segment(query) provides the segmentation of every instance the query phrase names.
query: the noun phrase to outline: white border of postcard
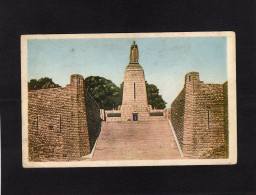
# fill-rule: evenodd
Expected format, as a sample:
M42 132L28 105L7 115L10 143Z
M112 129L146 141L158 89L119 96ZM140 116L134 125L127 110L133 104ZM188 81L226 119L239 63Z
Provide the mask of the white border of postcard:
M237 117L236 94L236 56L235 37L235 33L230 31L225 31L221 32L191 32L159 33L128 33L106 34L63 34L41 35L21 35L21 75L22 109L22 160L24 168L47 168L54 167L58 168L65 167L102 167L137 166L170 166L177 165L175 166L190 165L218 165L237 164ZM227 36L227 55L228 77L228 98L229 144L229 159L188 159L156 160L130 160L108 161L83 161L61 162L32 162L28 161L28 101L27 94L28 96L27 85L27 41L30 39L49 39L92 38L136 38L159 37L217 37L220 36Z

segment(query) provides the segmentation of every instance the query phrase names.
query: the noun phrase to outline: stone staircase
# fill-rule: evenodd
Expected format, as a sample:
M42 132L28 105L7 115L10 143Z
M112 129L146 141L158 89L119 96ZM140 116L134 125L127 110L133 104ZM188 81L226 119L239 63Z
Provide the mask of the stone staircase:
M181 158L169 125L167 120L163 121L138 121L116 122L103 122L101 132L96 144L96 146L92 160L146 160L177 159Z

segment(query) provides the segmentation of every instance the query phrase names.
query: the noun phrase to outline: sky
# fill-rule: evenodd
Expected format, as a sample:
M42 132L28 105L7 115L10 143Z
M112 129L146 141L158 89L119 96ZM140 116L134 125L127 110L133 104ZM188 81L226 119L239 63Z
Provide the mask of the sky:
M184 86L184 78L186 73L194 71L199 72L200 80L206 83L224 83L227 79L227 58L226 37L172 37L168 38L94 38L66 39L28 39L28 80L46 77L52 78L54 82L64 87L69 84L71 74L80 74L85 78L89 76L100 76L110 80L119 86L123 80L125 68L129 63L130 47L134 39L139 48L139 64L143 67L146 81L151 84L155 84L159 89L160 94L167 103L166 107L168 108L172 102L177 96Z

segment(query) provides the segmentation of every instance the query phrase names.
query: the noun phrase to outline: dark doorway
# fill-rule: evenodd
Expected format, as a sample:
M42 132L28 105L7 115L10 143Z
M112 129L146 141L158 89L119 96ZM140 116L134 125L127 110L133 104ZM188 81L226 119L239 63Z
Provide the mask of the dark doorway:
M138 114L133 114L133 121L138 121Z

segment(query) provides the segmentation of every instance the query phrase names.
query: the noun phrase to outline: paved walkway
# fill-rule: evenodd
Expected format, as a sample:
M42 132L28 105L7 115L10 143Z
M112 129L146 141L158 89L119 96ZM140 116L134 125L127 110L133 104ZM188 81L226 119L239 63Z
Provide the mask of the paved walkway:
M169 125L167 120L165 121L140 121L132 122L134 121L122 122L102 122L102 129L96 145L95 151L92 160L149 160L172 159L177 159L181 158Z

